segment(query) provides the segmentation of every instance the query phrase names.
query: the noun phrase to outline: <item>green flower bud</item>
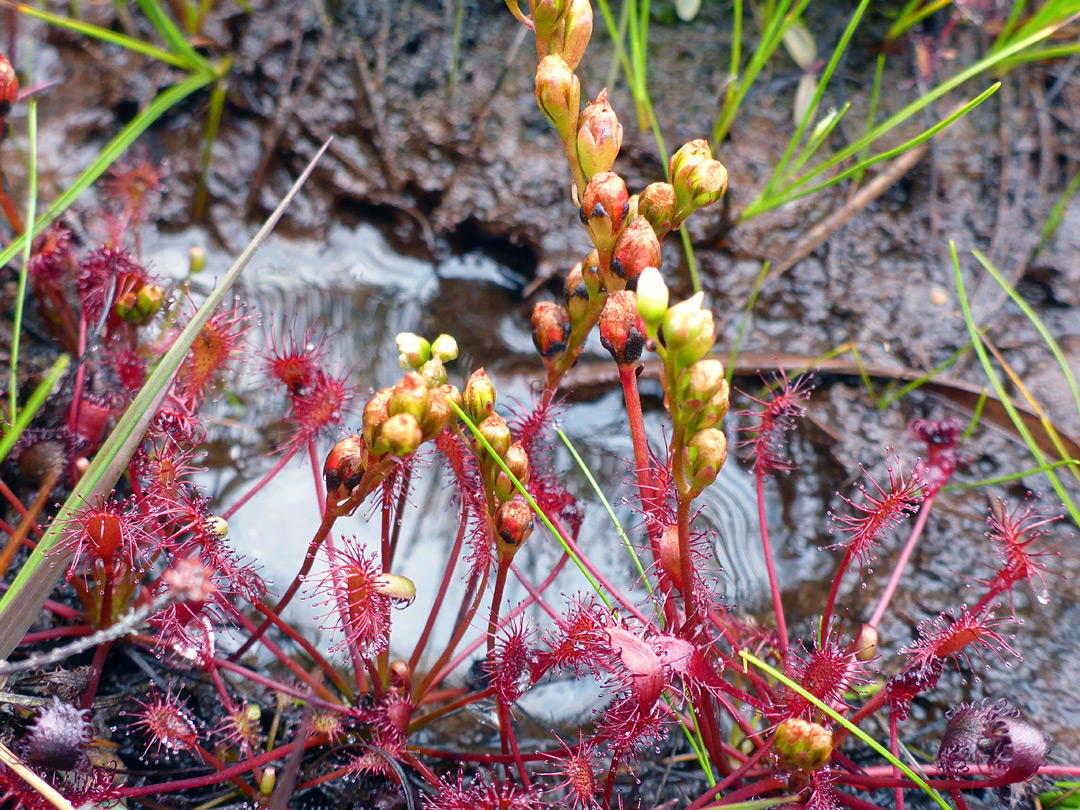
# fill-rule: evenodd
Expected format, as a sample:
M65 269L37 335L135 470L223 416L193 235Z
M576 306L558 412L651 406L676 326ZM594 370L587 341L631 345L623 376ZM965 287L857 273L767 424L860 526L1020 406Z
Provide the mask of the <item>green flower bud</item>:
M611 170L622 143L623 129L607 99L607 90L603 89L594 102L586 105L579 118L576 145L579 164L587 180L598 173Z
M590 299L594 298L599 293L602 288L602 283L599 270L599 256L597 251L593 249L581 264L582 277L585 283Z
M579 81L563 58L557 55L548 55L541 60L537 69L535 80L535 96L540 109L562 137L571 137L576 131L580 105L580 86Z
M430 388L437 388L447 383L447 373L442 360L434 356L419 368L419 373L427 383Z
M706 160L712 160L712 153L708 142L702 139L698 139L686 143L671 156L669 163L669 176L677 201L677 208L683 208L688 204L691 195L688 188L689 176L694 167Z
M413 333L404 332L398 334L396 338L396 344L399 355L399 363L403 370L417 369L431 357L431 346L427 340Z
M700 411L721 387L726 387L725 372L723 365L719 360L705 359L693 363L680 373L678 381L678 399L681 407L691 411Z
M832 749L832 733L821 725L797 718L789 718L777 726L774 738L774 747L783 765L791 771L806 774L820 769L831 759Z
M376 443L378 448L385 447L390 452L399 457L405 457L416 451L423 440L423 434L419 424L419 420L411 413L402 412L389 417L383 424Z
M569 317L571 328L581 323L588 313L590 302L590 296L582 270L582 263L578 263L568 273L565 284L566 306Z
M228 533L228 524L226 520L218 516L211 515L204 520L203 525L204 530L210 535L219 539L225 538Z
M609 255L626 221L629 207L629 199L625 183L621 177L613 172L608 171L593 176L589 181L582 196L582 203L579 213L581 220L600 256Z
M369 401L365 407L363 417L362 435L368 447L374 452L376 440L382 425L389 416L388 405L390 399L394 392L394 388L384 388L376 393ZM378 455L385 451L385 449L376 453Z
M464 405L463 410L473 423L477 425L484 421L493 412L496 395L495 389L484 369L480 368L473 373L468 381L463 395Z
M552 35L558 22L566 12L569 6L569 0L530 0L529 5L534 28L538 41L543 42L547 41ZM540 57L546 55L541 53Z
M394 387L393 392L388 403L388 413L391 417L403 413L408 413L412 415L418 420L423 416L427 408L429 385L421 374L409 371L398 385Z
M193 245L189 250L189 275L195 275L201 272L205 269L206 261L206 254L204 248L198 245Z
M712 311L702 309L703 293L699 292L687 300L669 308L663 320L663 342L668 351L676 352L675 367L684 367L705 356L712 347L714 340L714 330Z
M646 327L649 337L655 337L667 311L669 298L669 291L658 268L654 267L645 267L638 277L636 296L638 313Z
M517 479L524 485L528 483L530 473L528 456L521 442L515 442L508 449L503 458L504 462ZM508 501L516 489L511 479L500 467L496 466L495 471L497 473L493 488L497 499L501 502Z
M431 352L432 356L437 358L445 364L455 360L458 356L459 351L456 339L450 335L446 334L440 334L431 345Z
M390 598L394 603L410 604L414 601L416 594L415 584L409 579L403 576L389 573L381 573L372 578L371 582L374 590L379 593Z
M142 319L143 323L148 322L160 309L164 300L164 292L160 286L152 284L146 284L137 292L135 307Z
M690 192L690 203L693 208L701 208L712 204L721 198L727 190L728 182L728 174L726 168L717 160L706 160L696 165L690 172L688 178L688 185Z
M503 457L507 453L512 441L511 431L501 416L493 412L478 425L480 435L484 438L499 457Z
M571 0L565 14L559 18L547 42L547 54L560 55L571 69L576 69L582 58L590 40L593 27L593 14L590 0Z
M727 457L727 442L724 433L717 429L706 429L697 433L691 438L687 448L687 453L690 463L690 479L693 489L699 492L714 482Z
M698 431L718 425L727 413L729 406L729 387L726 379L702 409L694 423L693 430Z
M427 408L420 420L420 425L425 441L432 439L439 435L450 422L454 415L442 387L430 389L428 396Z

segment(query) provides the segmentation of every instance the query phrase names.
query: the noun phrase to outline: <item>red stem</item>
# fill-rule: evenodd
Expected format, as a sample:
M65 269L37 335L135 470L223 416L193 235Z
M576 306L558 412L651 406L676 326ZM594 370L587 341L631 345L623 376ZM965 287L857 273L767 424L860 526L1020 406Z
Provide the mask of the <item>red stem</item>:
M820 633L820 644L823 648L829 639L833 611L841 582L854 556L853 548L848 548L843 558L839 569L834 577L822 619Z
M868 622L871 627L877 628L899 584L900 580L917 544L927 520L930 509L938 492L933 490L923 501L914 527L886 586Z
M699 810L719 795L722 791L742 778L770 749L771 745L760 748L737 769L725 777L712 788L689 805L688 810Z
M315 488L318 502L319 514L325 514L326 510L326 496L321 468L318 461L316 448L313 440L309 439L307 445L308 453L311 463L313 472Z
M178 793L184 790L206 787L241 776L253 768L260 767L287 756L295 750L295 740L244 761L204 776L149 785L137 786L120 786L119 791L123 797L135 797L152 795L160 793Z
M221 518L228 520L244 505L272 480L284 467L295 454L298 448L297 446L293 446L288 451L256 484L235 503L222 513Z
M459 557L467 527L467 516L463 508L458 532L444 569L444 575L424 628L409 660L409 670L414 672L420 661L439 614L448 589L453 577L453 573Z
M786 672L788 665L788 656L789 642L780 589L776 573L774 559L770 543L765 511L764 496L764 473L760 468L756 476L757 502L760 528L764 554L777 624L781 658Z

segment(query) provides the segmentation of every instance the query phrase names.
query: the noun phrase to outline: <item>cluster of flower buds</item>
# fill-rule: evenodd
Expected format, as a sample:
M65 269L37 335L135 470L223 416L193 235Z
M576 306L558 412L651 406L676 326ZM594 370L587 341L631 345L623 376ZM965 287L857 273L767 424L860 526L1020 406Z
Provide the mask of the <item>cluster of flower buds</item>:
M163 289L157 284L142 284L137 291L131 290L125 292L118 297L114 305L115 312L122 320L130 324L138 326L146 325L161 308L165 297Z
M530 480L530 466L528 455L523 444L513 440L512 432L502 417L494 411L496 394L494 386L482 367L475 371L467 382L463 395L463 411L478 428L479 434L522 486ZM513 480L478 439L474 447L485 486L493 497L495 508L493 516L497 548L500 558L508 559L513 557L533 530L533 513L527 503L515 496L516 488Z
M421 444L434 439L450 424L454 417L451 401L461 407L461 394L455 386L448 384L445 363L458 357L456 340L443 334L432 343L411 333L402 333L396 339L402 366L410 369L398 384L376 392L364 408L362 432L345 438L337 443L326 458L323 471L330 503L339 504L348 500L374 462L387 454L403 458L415 452Z

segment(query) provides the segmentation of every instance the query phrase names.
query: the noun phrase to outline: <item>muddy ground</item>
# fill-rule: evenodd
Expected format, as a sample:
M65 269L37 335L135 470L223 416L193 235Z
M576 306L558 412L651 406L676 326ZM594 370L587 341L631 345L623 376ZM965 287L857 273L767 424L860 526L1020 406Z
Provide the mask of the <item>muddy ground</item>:
M510 272L509 284L453 283L420 316L426 328L457 333L465 354L505 374L535 374L540 367L525 347L494 326L508 306L525 325L533 302L520 292L532 279L545 279L536 295L553 295L557 277L587 252L587 243L567 194L569 178L557 139L536 108L531 89L536 54L502 4L465 2L458 47L454 47L454 3L375 1L331 4L323 21L311 4L256 3L251 16L223 3L203 32L208 53L234 55L221 131L212 148L206 214L192 221L208 93L197 94L166 115L140 141L140 148L170 166L157 227L181 238L195 226L208 232L221 250L235 253L329 134L335 143L279 230L294 239L319 240L341 226L374 223L402 256L428 261L482 253ZM1071 205L1052 239L1035 255L1040 230L1079 158L1075 139L1080 93L1070 62L1015 69L992 99L938 137L925 158L801 261L762 288L742 348L758 357L815 358L853 342L863 363L876 369L876 396L891 374L925 373L968 342L948 258L948 239L956 240L977 315L1002 353L1065 434L1080 435L1080 421L1059 368L1029 324L969 256L971 247L985 251L1043 318L1075 368L1080 351L1080 206ZM802 469L780 482L774 506L782 522L781 558L795 621L810 620L825 593L835 560L815 550L828 542L826 512L865 465L879 471L885 446L918 453L904 426L913 416L969 416L970 401L946 388L912 394L884 411L876 409L851 365L820 376L808 419L795 438L793 452ZM740 211L756 197L789 138L798 67L781 52L748 97L719 155L731 173L726 203L695 216L689 225L711 306L724 328L720 346L731 346L762 261L785 262L815 225L845 205L849 189L843 184L741 224ZM58 80L40 99L42 199L50 199L154 93L177 80L174 69L20 19L20 47L35 40L36 80ZM1024 658L963 684L956 674L952 699L1006 695L1052 734L1059 757L1080 751L1077 590L1070 579L1053 578L1046 607L1027 593L1017 594L1016 611L1026 624L1014 644ZM694 24L675 22L670 4L657 3L648 47L652 96L668 147L709 133L727 72L730 9L726 3L708 4ZM975 581L992 561L982 537L988 492L944 494L883 637L903 643L918 620L957 604L956 573ZM833 104L849 98L854 105L828 145L835 149L858 135L887 21L877 12L862 27L840 69ZM618 165L633 190L663 177L652 134L638 128L624 83L617 79L610 94L627 133ZM1035 464L1010 432L988 425L975 431L961 475L969 481L1029 468ZM888 58L880 116L895 112L919 94L908 43L898 43ZM991 34L962 22L936 66L946 76L985 54ZM595 95L609 78L613 53L598 16L596 34L580 73L585 97ZM850 9L813 3L806 23L828 52ZM956 93L888 138L890 147L950 111L962 96ZM987 379L969 351L946 376L979 388ZM679 243L670 239L664 254L668 276L690 289ZM1032 477L993 491L1018 500L1030 486L1055 500L1045 478ZM1071 537L1059 546L1062 575L1080 574L1080 553ZM945 705L921 707L932 740ZM853 608L870 604L880 585L846 596ZM992 83L985 75L962 88L966 100ZM106 6L86 9L96 22L114 25ZM12 193L20 200L22 177L11 168Z

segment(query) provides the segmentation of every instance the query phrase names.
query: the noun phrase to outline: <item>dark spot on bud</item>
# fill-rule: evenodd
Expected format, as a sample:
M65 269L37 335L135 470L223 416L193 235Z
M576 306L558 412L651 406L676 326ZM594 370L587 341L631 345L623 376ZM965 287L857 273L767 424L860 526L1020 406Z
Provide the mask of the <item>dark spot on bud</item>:
M587 287L584 282L576 287L572 292L570 292L567 298L568 301L577 298L588 300L589 296Z
M326 472L324 477L328 491L333 491L337 490L341 483L340 475L336 469L333 469Z
M5 100L6 101L0 101L0 118L7 116L11 109L11 103Z
M360 483L363 478L363 472L359 472L346 479L344 483L346 488L351 492Z
M611 218L601 202L598 202L593 208L590 214L589 213L590 218L597 218L601 217L610 219Z
M645 343L645 337L636 327L631 329L627 338L624 349L625 363L633 363L640 359Z
M627 280L626 285L626 290L636 293L640 277L640 273Z
M618 257L613 257L610 263L611 272L619 278L624 280L626 277L625 271L621 261Z
M521 544L514 536L512 532L508 530L500 531L500 537L507 545L515 547Z
M579 218L583 226L587 224L588 219L583 207L579 207Z
M565 350L566 346L565 342L559 341L552 341L545 351L538 340L534 332L533 339L533 343L536 350L544 359L551 359L560 356Z

